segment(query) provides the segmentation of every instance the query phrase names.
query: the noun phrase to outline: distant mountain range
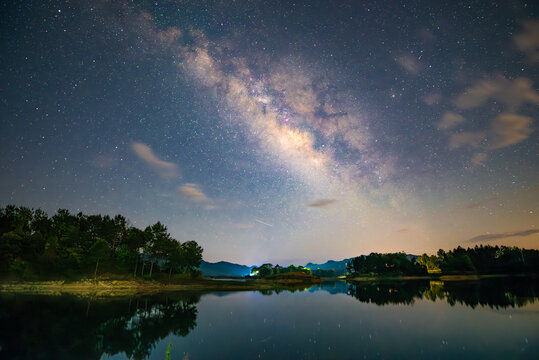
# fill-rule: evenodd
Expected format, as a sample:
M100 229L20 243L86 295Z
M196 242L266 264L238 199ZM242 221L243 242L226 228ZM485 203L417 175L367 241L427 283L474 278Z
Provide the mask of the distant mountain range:
M312 270L318 270L316 269L327 270L334 270L338 273L343 273L346 269L346 264L353 258L346 258L348 259L339 260L341 261L330 260L322 264L317 264L309 262L304 266Z
M203 276L210 277L241 277L249 275L253 266L249 266L222 261L214 263L205 261L203 260L200 267ZM335 270L339 274L344 273L346 269L346 263L351 259L345 259L338 261L330 260L323 264L315 264L310 262L304 266L313 270L319 269L324 270Z
M203 260L200 267L203 276L210 277L241 277L249 275L253 266L249 266L232 263L224 261L217 262L215 263L207 262ZM317 264L309 262L304 266L312 270L320 269L323 270L334 270L339 275L344 274L346 270L346 265L352 258L348 258L339 261L330 260L322 264ZM417 259L417 255L407 255L408 260Z
M200 269L203 275L207 277L242 277L250 274L252 266L241 265L224 261L217 262L215 263L207 262L203 260L201 264Z

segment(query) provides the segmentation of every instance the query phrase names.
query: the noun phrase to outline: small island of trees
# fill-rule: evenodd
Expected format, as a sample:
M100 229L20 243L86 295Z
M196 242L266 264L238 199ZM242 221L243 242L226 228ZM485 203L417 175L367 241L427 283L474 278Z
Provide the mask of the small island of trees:
M279 265L274 266L270 263L266 263L258 267L254 266L251 270L251 275L255 277L261 278L265 278L269 276L280 274L293 273L302 273L311 274L311 270L302 266L298 266L290 265L286 267L283 267Z

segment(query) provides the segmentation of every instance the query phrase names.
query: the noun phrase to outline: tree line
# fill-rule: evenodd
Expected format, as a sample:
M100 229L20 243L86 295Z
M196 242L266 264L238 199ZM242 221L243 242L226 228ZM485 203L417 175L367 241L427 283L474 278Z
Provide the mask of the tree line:
M158 222L142 230L130 225L126 218L121 215L111 217L107 215L86 215L82 213L72 214L67 209L60 209L50 218L42 209L34 209L9 205L0 209L0 277L18 276L24 279L87 276L105 272L117 275L121 274L146 279L181 273L185 274L194 273L201 263L203 249L194 241L180 242L171 237L165 225Z
M418 257L407 255L403 252L383 254L373 253L356 257L347 263L347 271L350 276L367 275L416 275L439 274L539 274L539 250L523 249L516 247L479 245L472 248L465 249L460 246L447 252L441 249L434 255L424 254Z
M377 275L427 275L427 268L415 261L413 257L409 257L403 252L399 253L387 253L389 254L372 253L367 256L363 255L354 258L348 262L346 267L349 274L353 276L362 274Z
M502 246L478 245L474 247L465 249L460 246L447 252L441 249L434 255L428 256L426 253L417 258L417 262L426 267L429 273L458 274L466 273L475 274L512 274L539 273L539 250Z

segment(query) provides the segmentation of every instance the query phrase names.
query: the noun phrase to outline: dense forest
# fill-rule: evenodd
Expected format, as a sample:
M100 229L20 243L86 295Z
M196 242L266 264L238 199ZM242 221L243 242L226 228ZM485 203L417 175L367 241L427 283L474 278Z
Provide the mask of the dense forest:
M9 205L0 209L0 277L18 277L27 280L49 278L74 278L86 276L94 276L104 273L147 279L156 278L170 278L174 274L196 274L201 262L203 249L194 241L180 242L171 237L164 225L158 222L142 230L129 225L128 221L122 216L71 214L68 210L60 209L51 218L43 210Z
M402 253L390 253L386 254L372 253L367 256L362 255L354 258L347 263L347 273L354 275L362 274L381 275L427 275L427 268L412 259L409 259L405 253L401 252Z
M425 254L421 255L416 261L426 267L429 273L458 274L466 273L475 274L519 274L530 273L539 274L539 250L527 249L522 249L517 247L481 245L465 249L460 246L448 252L441 249L435 255L429 256Z
M347 271L351 276L364 275L406 275L441 274L539 274L539 250L521 249L517 247L481 245L465 249L460 246L448 252L440 249L436 255L430 255L424 254L416 258L408 256L404 253L396 253L384 254L372 253L367 256L360 256L353 259L347 264Z

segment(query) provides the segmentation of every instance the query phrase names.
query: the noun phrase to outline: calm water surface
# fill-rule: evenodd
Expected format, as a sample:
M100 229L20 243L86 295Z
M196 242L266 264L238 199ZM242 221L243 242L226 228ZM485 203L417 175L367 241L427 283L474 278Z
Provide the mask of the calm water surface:
M167 344L172 343L171 359L389 359L393 358L434 359L476 358L501 359L539 359L539 300L537 278L505 278L469 282L410 281L406 282L376 282L353 285L342 282L329 282L304 291L274 293L246 292L202 294L175 293L162 296L104 299L81 299L71 296L36 296L0 295L0 359L165 359Z

